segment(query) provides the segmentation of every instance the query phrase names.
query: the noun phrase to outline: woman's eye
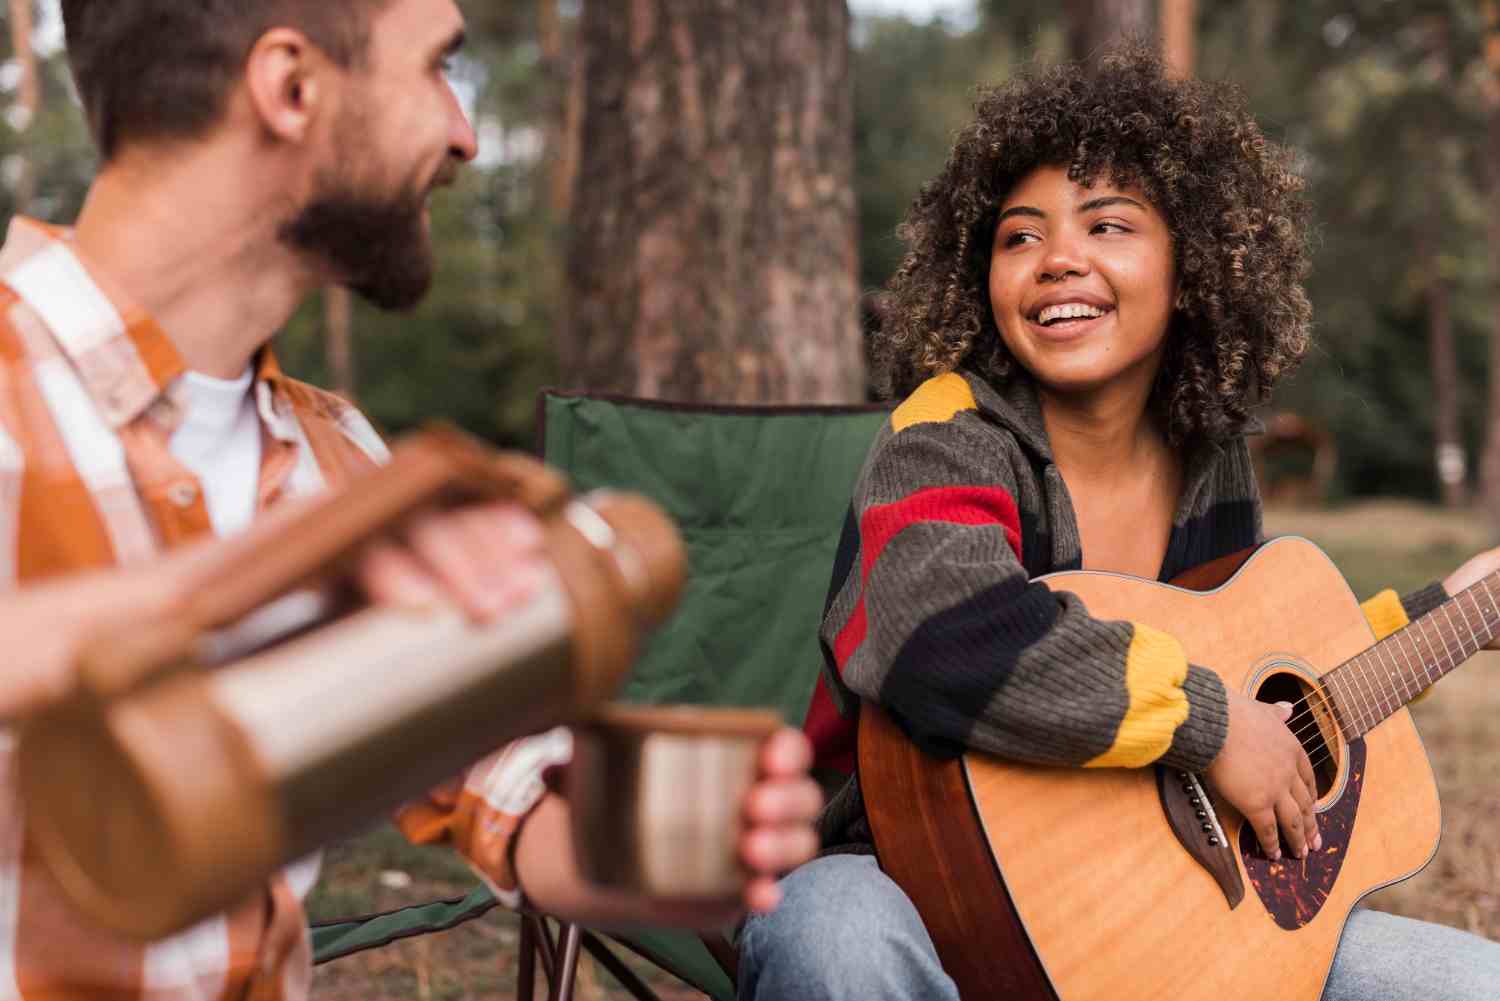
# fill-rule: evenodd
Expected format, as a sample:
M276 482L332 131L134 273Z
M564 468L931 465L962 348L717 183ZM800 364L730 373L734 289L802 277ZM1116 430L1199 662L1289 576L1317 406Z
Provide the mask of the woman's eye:
M1024 231L1016 231L1004 236L1003 245L1008 248L1016 246L1037 239L1036 235L1032 233Z
M1096 223L1093 228L1093 232L1098 233L1126 233L1130 232L1129 228L1121 223L1110 221Z

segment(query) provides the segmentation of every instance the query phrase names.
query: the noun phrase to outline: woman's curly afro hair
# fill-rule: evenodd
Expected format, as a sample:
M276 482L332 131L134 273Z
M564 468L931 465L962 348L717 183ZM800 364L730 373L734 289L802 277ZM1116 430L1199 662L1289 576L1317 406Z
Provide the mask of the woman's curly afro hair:
M874 353L883 391L905 396L926 378L964 366L1001 385L1016 367L996 327L988 296L988 274L997 214L1010 188L1038 166L1066 166L1070 180L1090 185L1101 179L1141 190L1166 219L1173 239L1179 293L1154 397L1171 441L1223 437L1242 427L1250 407L1262 401L1278 377L1294 368L1308 346L1311 310L1302 285L1307 269L1307 210L1289 150L1265 138L1233 88L1199 81L1169 79L1157 54L1137 42L1109 50L1091 65L1069 64L1024 73L1004 86L980 91L974 121L961 132L943 171L923 188L898 232L909 249L882 298Z

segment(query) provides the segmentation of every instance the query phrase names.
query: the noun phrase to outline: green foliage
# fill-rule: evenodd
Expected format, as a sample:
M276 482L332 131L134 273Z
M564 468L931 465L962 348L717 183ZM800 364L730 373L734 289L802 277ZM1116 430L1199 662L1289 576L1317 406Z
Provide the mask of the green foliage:
M1200 0L1197 45L1201 75L1236 81L1268 134L1299 149L1317 221L1313 273L1307 282L1317 318L1315 347L1298 374L1279 389L1273 405L1297 410L1333 431L1339 447L1338 493L1435 496L1432 397L1424 293L1433 275L1441 276L1451 291L1451 318L1459 357L1461 420L1474 474L1484 421L1487 341L1497 321L1487 240L1488 206L1487 118L1479 14L1467 0ZM1062 57L1063 6L1032 0L980 0L979 26L969 34L893 20L871 21L860 34L856 55L857 154L864 283L881 286L901 257L894 228L922 183L941 167L955 130L968 119L967 98L975 84L994 81L1023 59Z
M1487 396L1486 344L1496 321L1488 244L1490 170L1479 15L1470 0L1199 0L1199 72L1238 81L1268 133L1300 149L1318 222L1315 271L1308 281L1317 316L1317 345L1300 372L1279 391L1275 405L1296 409L1334 431L1340 448L1339 493L1434 495L1432 412L1424 291L1433 273L1448 282L1459 360L1463 425L1471 460L1478 452ZM451 420L498 443L529 446L535 388L558 379L551 335L560 313L561 221L547 217L545 168L534 152L536 132L562 102L540 64L535 5L467 3L471 42L456 79L470 100L487 152L454 189L437 195L432 216L439 275L430 298L410 315L388 317L360 304L354 317L358 399L385 431L400 432L435 417ZM979 0L973 25L860 17L853 32L856 182L861 231L861 280L868 289L882 286L901 258L895 229L921 185L940 168L981 84L999 82L1025 60L1060 58L1064 48L1064 6L1039 0ZM24 134L0 123L0 161L23 150L37 163L38 195L32 213L57 222L74 218L96 165L60 52L43 59L44 111ZM277 344L288 371L327 384L320 304L313 300L289 325ZM11 188L0 184L0 213L13 210ZM577 5L562 3L565 29Z

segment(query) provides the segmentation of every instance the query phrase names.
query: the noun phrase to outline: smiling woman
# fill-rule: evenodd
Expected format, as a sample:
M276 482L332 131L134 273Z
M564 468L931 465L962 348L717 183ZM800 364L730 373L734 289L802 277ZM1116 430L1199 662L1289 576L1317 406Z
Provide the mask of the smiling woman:
M941 797L927 814L905 767L879 767L878 720L933 759L976 754L1063 769L1173 769L1209 790L1264 859L1326 860L1314 769L1288 724L1293 705L1190 659L1184 622L1119 602L1124 614L1095 617L1107 604L1037 579L1081 568L1094 581L1117 575L1165 581L1263 542L1260 501L1248 448L1249 412L1306 351L1311 311L1302 287L1307 214L1288 151L1266 140L1234 92L1210 84L1169 79L1152 51L1127 47L1092 63L1033 72L983 96L941 174L921 191L900 232L909 250L888 291L877 345L888 387L905 397L876 437L855 487L821 627L827 671L804 724L836 792L820 824L827 853L785 878L782 910L747 920L741 939L740 997L892 998L1035 997L1004 976L955 986L966 951L1006 951L986 916L957 928L932 903L969 876L960 853L926 845L903 862L901 829L945 827L970 804ZM1490 998L1500 977L1500 946L1357 910L1349 922L1323 999ZM1402 599L1385 591L1366 604L1370 628L1383 636L1436 607L1445 592L1436 584ZM1064 843L1054 824L1026 825L1026 808L1065 802L1049 792L1006 799L1006 819L1031 845ZM1070 927L1106 921L1093 882L1087 896L1062 892ZM1429 984L1416 981L1402 950L1425 950L1445 974ZM1497 549L1448 579L1458 588L1500 565ZM1128 996L1139 978L1104 977L1107 997ZM1150 900L1176 924L1188 919L1167 893ZM1088 831L1089 851L1104 854L1113 832ZM1012 957L1018 976L1034 954L1024 942ZM1060 856L1048 848L1044 865L1055 875ZM1305 988L1279 995L1313 1001Z
M1037 168L1051 168L1081 190L1100 188L1078 202L1128 193L1140 208L1117 202L1092 206L1101 222L1144 211L1159 223L1171 243L1170 266L1175 282L1154 407L1164 418L1169 439L1180 444L1199 433L1219 436L1243 424L1248 409L1299 361L1307 346L1311 309L1305 294L1307 210L1290 151L1266 138L1232 88L1202 81L1167 82L1152 51L1126 48L1107 54L1088 74L1068 65L1024 74L1002 87L981 92L974 119L960 134L948 163L916 200L901 230L909 250L885 297L884 327L876 349L886 389L903 396L930 376L965 366L1001 382L1011 374L1014 348L989 300L995 293L991 250L998 261L1012 252L995 241L1039 220L1014 198ZM1001 209L1019 210L1000 226ZM1112 228L1105 241L1128 237Z

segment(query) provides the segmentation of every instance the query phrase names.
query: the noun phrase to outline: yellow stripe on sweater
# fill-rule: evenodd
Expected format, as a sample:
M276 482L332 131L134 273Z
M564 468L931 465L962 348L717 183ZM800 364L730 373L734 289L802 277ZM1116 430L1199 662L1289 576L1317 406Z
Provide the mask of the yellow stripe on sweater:
M1134 622L1134 633L1127 656L1126 677L1129 705L1110 750L1086 763L1086 767L1142 767L1160 758L1171 747L1176 730L1189 716L1189 703L1182 687L1187 678L1188 664L1182 645L1173 636Z
M951 372L929 379L917 388L892 414L891 423L894 431L899 432L919 423L940 423L948 421L961 411L978 409L971 387L961 375Z
M1409 620L1397 592L1392 589L1386 589L1370 598L1361 604L1361 608L1374 633L1377 640L1381 640L1408 625Z

